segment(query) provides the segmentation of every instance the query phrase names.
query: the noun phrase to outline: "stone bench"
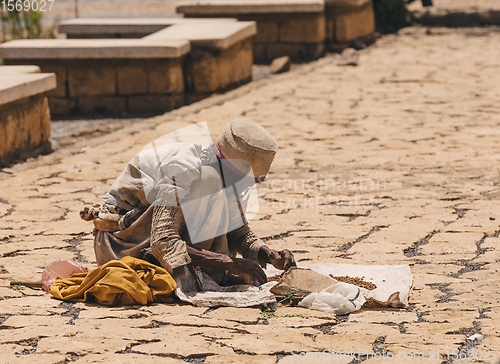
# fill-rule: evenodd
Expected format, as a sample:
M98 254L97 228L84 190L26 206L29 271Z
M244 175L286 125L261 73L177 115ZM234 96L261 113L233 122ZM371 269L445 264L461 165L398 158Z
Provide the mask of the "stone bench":
M248 82L252 79L253 54L252 49L252 38L257 32L256 22L236 21L229 21L217 22L216 27L213 22L203 21L193 23L186 21L154 33L144 38L149 40L164 41L172 39L189 39L191 46L191 51L186 58L185 74L187 103L194 102L206 97L215 92L235 87Z
M324 53L325 35L325 9L323 0L256 0L252 1L234 0L210 0L180 5L176 10L187 18L220 17L228 17L235 18L241 21L256 21L258 32L253 41L253 51L255 60L259 62L265 62L281 56L287 55L295 59L316 59Z
M62 23L59 27L59 33L65 33L68 38L123 38L141 36L146 40L161 42L177 39L185 39L190 41L191 49L190 53L186 55L184 71L186 84L186 103L190 103L206 97L215 92L238 86L251 80L253 59L251 43L251 39L257 32L255 22L239 22L235 19L229 18L213 19L195 18L123 19L73 19Z
M49 136L50 138L51 124L50 113L46 93L56 87L56 78L54 74L41 74L39 68L35 66L0 66L0 166L6 166L18 159L27 157L50 149Z
M184 96L183 57L191 50L188 40L171 40L160 42L152 40L134 39L56 39L54 40L16 40L0 45L0 58L4 59L5 64L17 65L22 64L34 64L40 67L43 72L54 72L57 77L57 88L48 94L51 108L53 114L62 114L84 112L108 112L117 113L131 111L167 111L184 104Z
M375 30L375 24L372 0L257 0L253 1L233 0L203 0L185 4L177 7L177 12L189 18L194 17L232 17L244 21L253 20L257 22L258 33L254 40L254 56L256 60L266 62L280 56L287 55L295 59L313 59L322 55L325 47L331 50L340 51L358 40L362 41L371 40Z
M239 22L234 19L195 19L168 18L164 19L77 19L61 24L60 32L67 32L69 39L45 40L25 40L13 41L0 45L0 57L8 64L37 64L43 71L56 73L58 86L48 97L54 114L65 114L73 112L109 112L114 113L144 111L164 112L208 96L213 93L237 86L251 80L253 61L251 39L256 33L255 22ZM129 36L143 36L136 39L115 39ZM90 39L93 35L98 39Z

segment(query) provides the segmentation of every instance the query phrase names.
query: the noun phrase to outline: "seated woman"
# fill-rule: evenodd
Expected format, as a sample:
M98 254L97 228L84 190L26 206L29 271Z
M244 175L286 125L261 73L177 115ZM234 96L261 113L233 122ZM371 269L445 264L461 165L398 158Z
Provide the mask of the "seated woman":
M104 197L104 204L85 209L81 214L83 220L93 220L96 229L94 245L97 263L101 265L110 260L131 256L147 260L163 267L175 277L182 275L185 266L198 266L220 284L238 283L236 278L247 283L258 285L266 282L266 277L261 267L268 263L279 269L287 269L295 264L294 257L289 250L276 251L269 248L250 229L245 213L250 188L265 179L278 148L276 141L264 128L249 120L236 119L227 125L214 144L204 148L198 143L170 143L158 146L154 142L132 159ZM235 258L238 252L243 258Z

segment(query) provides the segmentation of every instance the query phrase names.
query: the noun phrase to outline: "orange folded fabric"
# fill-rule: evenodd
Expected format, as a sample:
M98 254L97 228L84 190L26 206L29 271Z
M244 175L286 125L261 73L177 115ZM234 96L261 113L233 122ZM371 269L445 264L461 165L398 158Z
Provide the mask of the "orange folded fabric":
M139 259L127 256L119 260L113 260L87 273L78 273L69 278L57 280L50 286L50 292L55 298L67 301L94 301L107 306L129 305L140 304L144 305L155 302L173 302L172 294L176 287L176 283L169 273L163 268Z

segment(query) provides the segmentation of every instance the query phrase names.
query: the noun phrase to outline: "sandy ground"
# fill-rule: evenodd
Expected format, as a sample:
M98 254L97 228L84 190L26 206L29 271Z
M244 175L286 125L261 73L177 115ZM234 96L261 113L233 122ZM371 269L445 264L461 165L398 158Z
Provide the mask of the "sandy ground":
M393 355L393 362L450 362L462 349L462 362L498 362L500 345L500 292L499 275L500 195L500 63L500 32L498 28L457 30L409 28L396 35L386 36L361 53L358 67L338 67L333 55L299 67L287 74L263 79L226 94L62 148L50 155L34 159L0 173L0 316L0 362L11 363L120 362L174 363L191 362L218 363L281 363L301 362L292 350L318 352L327 349L337 353L338 363L381 362L362 353ZM368 264L409 264L415 279L408 309L363 309L344 318L299 308L279 307L273 317L265 318L258 309L207 309L188 306L158 305L109 309L90 304L64 304L39 290L9 286L10 280L37 280L44 266L57 258L77 259L90 268L95 267L91 225L79 219L78 212L86 204L98 202L128 160L148 142L179 127L206 120L215 137L232 117L249 117L267 128L276 138L281 147L267 182L259 188L260 212L250 226L275 249L290 248L299 261ZM476 333L484 334L484 340L475 342L466 339Z

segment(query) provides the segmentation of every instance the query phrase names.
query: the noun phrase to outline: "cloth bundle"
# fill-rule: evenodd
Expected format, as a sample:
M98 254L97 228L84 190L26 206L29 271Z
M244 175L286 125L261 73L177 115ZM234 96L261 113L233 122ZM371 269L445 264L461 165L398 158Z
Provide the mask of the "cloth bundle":
M113 260L87 273L77 273L69 278L56 280L50 287L50 293L56 298L67 301L94 301L107 306L130 305L139 304L143 305L155 302L173 302L172 294L177 287L176 283L169 273L164 269L142 260L128 256L118 260Z

